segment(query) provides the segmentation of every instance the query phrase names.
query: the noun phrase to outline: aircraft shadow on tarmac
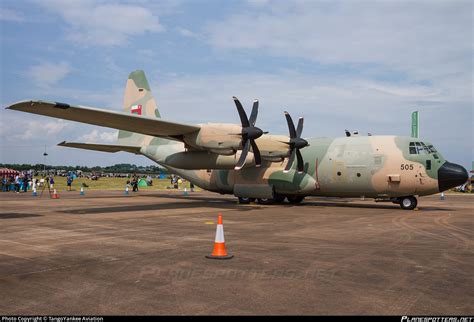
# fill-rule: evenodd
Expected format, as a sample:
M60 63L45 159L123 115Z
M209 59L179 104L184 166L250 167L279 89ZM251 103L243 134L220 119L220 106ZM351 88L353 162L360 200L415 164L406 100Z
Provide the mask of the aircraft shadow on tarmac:
M390 203L376 203L374 202L370 204L353 203L353 200L343 198L325 197L308 197L302 204L292 204L288 203L278 204L276 206L292 207L305 206L334 207L362 208L371 209L401 209L398 205ZM206 201L210 202L236 204L234 200L227 198L220 198L195 195L197 196L168 195L154 194L150 194L145 197L171 198L176 199L187 199L199 201ZM434 207L422 207L418 209L421 211L453 211L452 209L444 207ZM254 205L254 208L260 205Z
M187 202L174 202L155 204L139 205L121 206L90 208L71 209L62 211L63 213L77 215L111 213L135 211L169 210L174 209L204 208L232 209L242 211L249 211L255 209L255 207L241 206L229 200L223 201L213 202L206 200L197 200L199 201Z
M38 214L24 213L0 213L0 219L14 219L32 217L40 217L43 216Z
M340 207L355 208L376 209L395 209L401 210L399 206L395 204L369 204L334 202L308 201L301 205L315 206L318 207ZM428 207L419 207L418 209L421 211L451 211L453 210L448 208Z
M399 209L399 206L394 204L378 204L374 203L368 204L354 203L347 199L335 198L324 198L318 197L318 200L307 199L301 204L291 204L287 203L267 206L255 204L249 205L239 205L234 199L209 196L196 195L192 196L161 194L146 194L139 197L162 198L169 199L188 200L188 202L165 202L156 204L121 206L71 209L62 211L63 213L77 215L111 213L134 211L168 210L175 209L206 208L217 208L233 210L246 211L260 209L263 207L293 207L306 206L323 207L346 208L377 209ZM419 211L452 211L452 209L435 207L421 207Z

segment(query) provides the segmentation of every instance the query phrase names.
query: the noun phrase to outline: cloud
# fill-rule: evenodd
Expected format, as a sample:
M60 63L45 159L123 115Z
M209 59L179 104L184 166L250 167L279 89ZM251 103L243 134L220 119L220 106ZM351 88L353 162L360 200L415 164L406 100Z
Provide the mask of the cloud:
M455 93L444 91L437 87L406 83L395 85L380 81L375 81L356 76L333 77L292 73L285 73L281 75L245 73L247 74L192 76L178 76L160 86L157 98L163 117L192 123L205 122L239 122L231 97L236 95L248 110L254 98L260 99L260 113L259 120L273 132L277 130L286 134L285 125L282 112L286 109L292 114L304 116L314 120L319 124L306 135L321 135L327 131L326 135L337 135L333 125L329 125L335 118L366 125L369 119L368 110L376 111L380 121L394 122L389 116L401 109L409 109L416 105L447 107L455 101L465 106L470 105L470 100ZM193 108L199 108L200 113L186 113ZM319 123L323 118L325 122Z
M91 0L79 1L71 1L49 0L47 1L38 1L37 3L54 13L60 15L68 26L66 30L66 37L71 41L86 46L119 46L127 43L131 37L143 34L147 32L161 32L165 28L160 24L159 19L151 10L137 5L119 4L90 1Z
M70 73L71 69L69 64L65 62L54 63L50 62L44 62L33 66L28 69L25 74L28 79L32 82L38 87L43 88L49 88L56 84Z
M93 143L116 143L117 139L117 131L100 131L96 129L95 128L92 132L83 135L78 138L78 142Z
M199 39L201 37L198 34L188 29L180 27L178 27L177 30L180 35L184 37L191 38Z
M25 17L21 14L13 10L5 8L1 8L0 6L0 21L20 22L24 22L26 21Z
M384 93L401 97L407 97L422 98L426 99L430 97L436 97L441 93L435 92L430 88L425 86L414 85L410 86L397 86L393 85L372 83L368 83L366 86L368 90L372 89Z
M261 6L266 5L270 3L270 0L247 0L248 3L253 6Z
M450 2L440 1L429 2L357 1L330 2L308 1L273 1L266 6L243 13L238 13L207 25L205 29L208 43L218 50L253 50L275 56L301 58L322 64L368 66L389 71L400 71L419 78L439 77L459 73L472 73L472 3L459 1Z
M25 142L29 142L37 138L44 137L50 138L55 136L61 132L65 127L67 123L63 120L55 120L42 122L38 120L25 120L17 118L13 118L9 124L9 126L1 127L3 128L0 132L1 136L8 134L7 141L14 142L21 141Z

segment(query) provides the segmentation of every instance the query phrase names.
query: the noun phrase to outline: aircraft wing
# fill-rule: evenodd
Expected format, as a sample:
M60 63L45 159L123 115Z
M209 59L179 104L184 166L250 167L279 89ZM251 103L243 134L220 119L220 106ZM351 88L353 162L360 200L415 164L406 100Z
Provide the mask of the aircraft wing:
M182 141L182 135L201 130L199 126L166 121L156 118L152 118L144 116L139 116L90 107L69 105L64 103L39 101L40 100L30 100L14 103L6 108L9 109L74 121L95 125L138 133L147 135L172 139Z
M64 141L58 144L58 146L75 148L91 150L98 151L113 153L120 152L122 151L131 153L140 154L140 146L111 145L107 144L95 144L83 143L69 142Z

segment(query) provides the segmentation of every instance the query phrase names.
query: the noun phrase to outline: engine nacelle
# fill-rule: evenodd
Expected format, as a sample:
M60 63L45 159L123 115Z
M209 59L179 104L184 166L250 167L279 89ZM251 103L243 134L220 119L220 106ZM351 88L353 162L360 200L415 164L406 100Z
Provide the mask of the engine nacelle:
M236 151L241 150L242 134L242 127L234 124L214 124L213 123L200 125L201 129L197 132L185 135L183 139L186 145L194 149L209 151L213 153L228 156L235 155ZM279 162L289 154L289 137L281 135L273 135L265 134L255 140L259 149L262 159L273 162Z
M241 142L242 138L240 134L242 130L240 126L233 124L203 124L198 132L195 132L188 135L184 136L184 141L187 145L197 149L206 150L212 150L215 152L222 150L223 153L218 154L226 154L230 151L236 152L235 151L241 148Z
M235 166L240 155L240 151L233 155L229 156L203 151L190 151L186 152L182 152L174 153L163 158L161 162L167 165L175 168L191 170L214 169L234 169ZM246 162L245 167L253 167L255 164L253 153L249 153Z

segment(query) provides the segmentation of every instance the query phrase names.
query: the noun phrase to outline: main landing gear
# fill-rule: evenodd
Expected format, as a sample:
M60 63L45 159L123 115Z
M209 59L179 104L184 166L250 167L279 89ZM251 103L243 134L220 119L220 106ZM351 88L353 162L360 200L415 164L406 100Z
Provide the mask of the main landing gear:
M276 194L274 198L256 198L242 197L238 197L239 203L240 204L248 204L255 201L260 204L264 205L275 204L279 204L284 203L285 199L287 199L290 204L296 204L300 203L304 200L305 196L293 195L282 195Z
M394 203L398 203L403 210L412 210L416 208L417 204L417 199L413 196L408 196L404 197L400 197L395 200Z

